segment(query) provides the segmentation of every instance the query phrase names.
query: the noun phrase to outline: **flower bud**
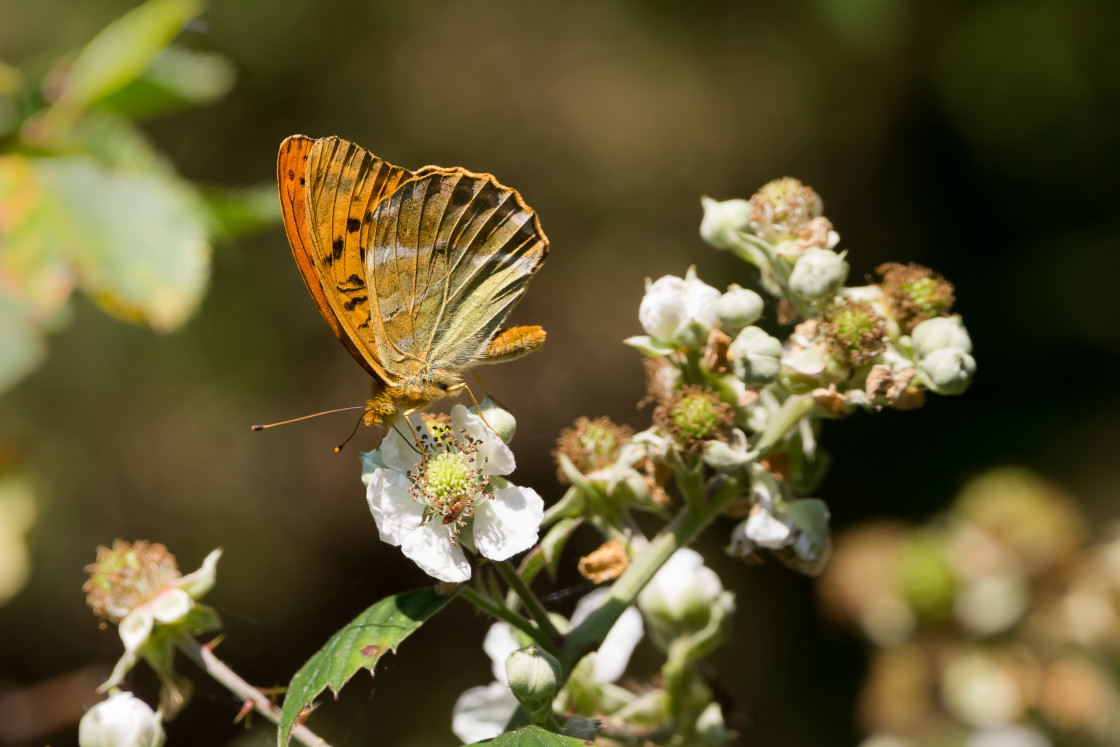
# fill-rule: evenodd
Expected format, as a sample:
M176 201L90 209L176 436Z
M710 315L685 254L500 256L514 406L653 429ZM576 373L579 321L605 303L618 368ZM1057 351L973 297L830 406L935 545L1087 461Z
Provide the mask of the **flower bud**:
M749 385L762 385L771 382L778 376L783 351L781 342L758 327L750 326L741 331L728 349L733 371L737 377Z
M750 290L742 288L733 283L724 294L720 296L716 303L716 312L723 329L730 333L734 333L758 320L762 314L764 303L760 295Z
M704 344L711 329L718 325L716 303L720 295L718 290L700 281L696 275L694 268L690 268L684 279L674 276L664 276L648 286L639 308L639 318L644 330L655 340L683 346L698 346Z
M81 719L79 726L79 743L81 747L159 747L164 744L165 737L160 718L145 702L124 691L119 691L90 708Z
M914 328L911 334L912 343L915 354L919 359L924 358L935 350L945 348L955 348L967 353L972 353L972 343L959 314L948 317L937 317L923 321Z
M701 630L707 625L713 612L713 605L724 591L718 575L704 564L701 554L687 548L682 548L674 553L639 595L638 604L648 623L651 635L659 646L666 648L675 639Z
M697 719L695 730L698 738L705 744L719 745L726 744L733 735L726 727L722 712L719 703L712 702L703 710Z
M506 661L506 672L510 688L534 723L542 723L551 715L552 703L556 695L562 675L560 663L552 656L534 645L514 652Z
M700 198L705 213L700 226L700 237L707 243L715 248L726 249L733 245L736 231L749 231L753 208L748 201L740 199L720 201L704 196Z
M848 265L841 255L831 250L818 248L810 248L798 259L789 280L789 286L793 292L807 299L816 300L835 294L842 286L848 275Z
M968 387L975 373L976 363L973 357L962 350L954 348L941 348L932 351L920 361L919 368L925 375L931 388L939 394L954 395L963 393Z
M511 443L516 431L516 421L512 413L497 405L490 397L486 397L479 407L479 412L483 419L506 444Z

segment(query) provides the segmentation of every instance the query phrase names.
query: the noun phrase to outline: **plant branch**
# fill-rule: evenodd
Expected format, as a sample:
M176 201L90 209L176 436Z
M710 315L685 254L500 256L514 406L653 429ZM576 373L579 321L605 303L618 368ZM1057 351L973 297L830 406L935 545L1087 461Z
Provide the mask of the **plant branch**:
M547 611L526 582L512 565L507 561L496 561L493 565L513 591L520 599L540 630L552 641L556 642L560 641L560 635L553 624Z
M674 552L692 542L704 528L716 518L741 492L743 487L739 481L727 476L702 505L703 496L686 496L686 504L698 507L684 510L650 542L649 546L612 585L607 599L586 619L567 635L560 659L566 673L570 673L575 664L587 653L597 648L623 612L637 599L638 595ZM695 482L687 487L694 490Z
M506 622L527 635L535 642L555 657L559 651L555 642L528 621L502 605L486 597L468 586L463 585L459 590L459 596L474 604L479 609L497 619Z
M273 723L279 725L281 717L280 709L269 700L261 691L244 680L225 664L215 656L210 646L199 644L193 637L178 640L178 648L213 678ZM328 743L303 724L298 724L293 729L291 734L292 738L308 747L329 747Z

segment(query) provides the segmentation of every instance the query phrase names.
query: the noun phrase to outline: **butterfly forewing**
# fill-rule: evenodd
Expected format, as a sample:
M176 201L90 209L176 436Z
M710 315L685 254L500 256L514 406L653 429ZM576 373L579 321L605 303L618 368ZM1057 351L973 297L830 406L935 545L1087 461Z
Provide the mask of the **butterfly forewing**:
M358 146L335 137L315 140L307 154L305 176L308 187L306 198L307 222L311 248L311 258L316 274L323 286L323 296L343 334L338 336L368 371L389 383L395 378L377 357L370 320L369 292L366 287L365 258L373 211L377 202L393 192L400 182L413 176L408 170L388 164Z
M422 174L400 185L391 197L380 202L373 211L374 225L366 263L367 283L372 292L372 323L381 359L402 364L409 359L420 368L458 368L477 360L547 254L547 241L534 214L515 191L498 184L491 176L462 170L425 168Z

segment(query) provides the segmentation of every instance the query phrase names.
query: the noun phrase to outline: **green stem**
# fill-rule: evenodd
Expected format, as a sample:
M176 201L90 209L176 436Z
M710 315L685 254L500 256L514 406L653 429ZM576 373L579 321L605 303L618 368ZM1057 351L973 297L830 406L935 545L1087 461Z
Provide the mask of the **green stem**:
M810 394L789 396L769 423L753 449L758 456L764 455L774 446L808 414L814 408L815 402Z
M511 590L517 595L535 622L540 631L552 641L557 643L560 639L560 635L553 624L547 611L517 570L507 561L497 561L492 564L509 586ZM548 652L555 654L553 649Z
M210 647L202 645L192 638L180 638L177 644L179 649L208 674L273 723L279 725L281 717L280 709L276 706L259 690L244 680L214 655ZM292 738L308 747L329 747L328 743L303 724L297 724L290 733Z
M612 585L607 599L586 619L567 635L560 659L566 673L570 673L575 664L587 653L597 648L623 612L637 599L638 595L674 552L692 542L704 528L716 518L742 491L742 485L736 480L727 477L702 506L684 510L651 541L649 546ZM699 504L701 499L697 496L686 496L687 505Z
M467 586L460 586L458 595L493 617L506 622L527 635L543 648L554 656L558 656L558 649L554 641L550 640L544 633L529 622L502 605L495 602Z

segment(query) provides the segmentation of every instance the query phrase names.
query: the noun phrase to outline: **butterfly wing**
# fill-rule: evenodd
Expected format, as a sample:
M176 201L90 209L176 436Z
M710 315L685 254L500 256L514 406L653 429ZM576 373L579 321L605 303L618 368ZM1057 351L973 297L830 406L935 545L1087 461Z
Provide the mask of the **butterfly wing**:
M392 193L401 182L413 176L408 170L388 164L360 147L336 137L313 139L298 135L287 138L281 146L278 158L278 183L285 227L298 268L316 305L334 333L355 359L376 379L391 382L392 378L380 361L370 322L370 309L365 279L365 256L373 210L379 200Z
M503 320L525 291L528 281L544 261L549 246L535 213L525 204L517 192L498 183L492 176L456 169L425 168L414 178L401 184L394 193L374 207L370 248L366 260L367 284L371 291L371 320L379 356L387 367L400 370L457 369L478 361Z

